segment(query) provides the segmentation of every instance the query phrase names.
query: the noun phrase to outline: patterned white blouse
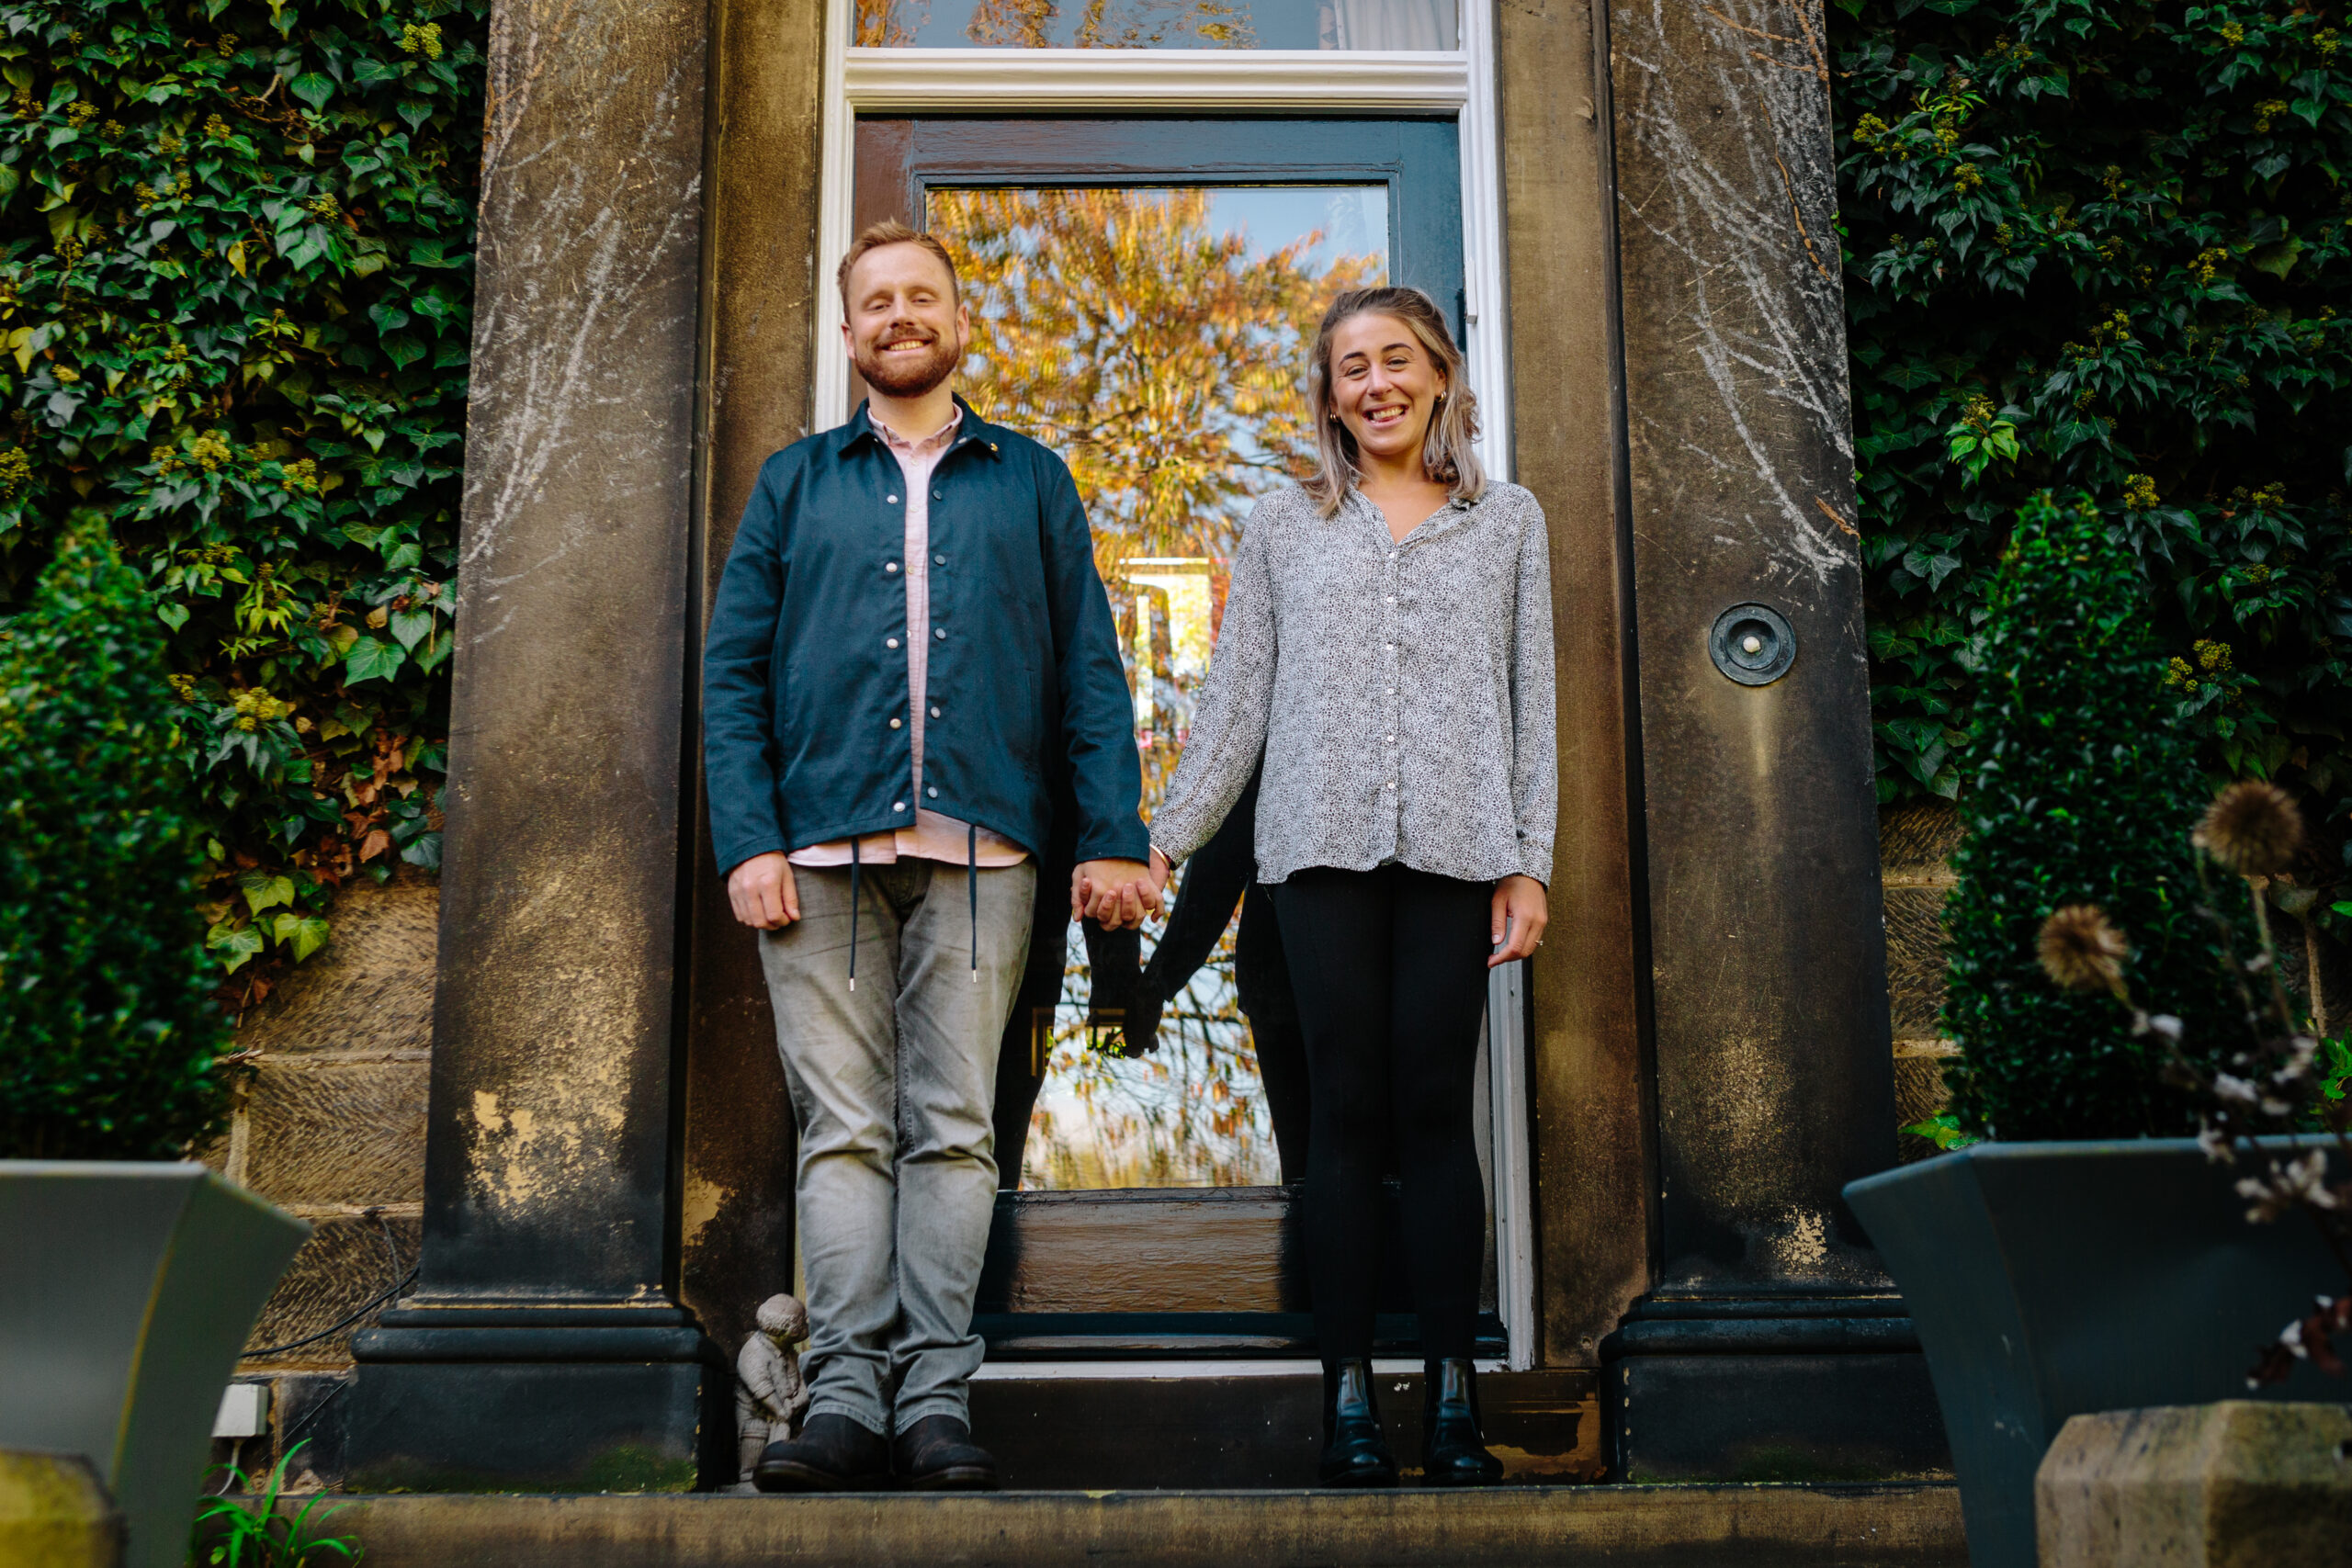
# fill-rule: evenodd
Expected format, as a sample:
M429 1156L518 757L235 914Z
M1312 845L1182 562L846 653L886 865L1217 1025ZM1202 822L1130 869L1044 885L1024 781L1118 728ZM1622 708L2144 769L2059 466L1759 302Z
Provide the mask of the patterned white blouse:
M1478 502L1450 503L1396 543L1380 511L1353 491L1329 520L1296 486L1261 498L1245 527L1204 690L1171 785L1151 825L1153 843L1174 863L1185 859L1213 836L1264 756L1254 843L1261 882L1275 884L1309 866L1367 870L1389 862L1458 879L1490 882L1518 873L1549 883L1556 811L1554 656L1545 520L1533 496L1517 485L1490 481Z

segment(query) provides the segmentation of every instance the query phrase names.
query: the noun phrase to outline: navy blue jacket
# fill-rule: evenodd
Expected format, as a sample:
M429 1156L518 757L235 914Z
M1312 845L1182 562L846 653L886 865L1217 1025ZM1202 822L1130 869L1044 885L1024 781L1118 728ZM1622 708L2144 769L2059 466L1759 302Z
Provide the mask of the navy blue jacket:
M862 406L844 426L800 440L765 461L728 558L706 641L704 718L706 777L717 860L723 874L752 856L912 825L912 763L908 716L906 619L902 470ZM931 478L930 648L922 807L994 830L1036 852L1046 841L1052 811L1049 770L1067 767L1079 858L1147 858L1133 715L1107 595L1095 570L1090 528L1068 467L1043 445L978 418L967 405L957 436Z

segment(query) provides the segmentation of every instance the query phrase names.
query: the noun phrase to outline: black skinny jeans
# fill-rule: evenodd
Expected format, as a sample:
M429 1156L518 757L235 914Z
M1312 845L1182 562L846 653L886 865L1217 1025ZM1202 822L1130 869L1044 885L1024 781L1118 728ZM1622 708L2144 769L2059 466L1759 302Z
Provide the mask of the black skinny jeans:
M1272 888L1306 1041L1311 1099L1306 1242L1319 1351L1326 1364L1372 1354L1384 1146L1392 1147L1401 1182L1403 1232L1425 1359L1471 1356L1485 1233L1485 1199L1474 1144L1472 1097L1477 1040L1486 998L1491 885L1449 878L1390 864L1365 873L1314 867Z

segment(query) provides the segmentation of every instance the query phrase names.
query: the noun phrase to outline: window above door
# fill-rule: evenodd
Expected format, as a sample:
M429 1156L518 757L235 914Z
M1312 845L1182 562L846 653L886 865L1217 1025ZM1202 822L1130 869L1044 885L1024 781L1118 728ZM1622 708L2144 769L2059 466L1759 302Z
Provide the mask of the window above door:
M971 49L976 48L1455 51L1462 36L1454 0L1102 0L1065 6L1055 0L856 0L854 48Z

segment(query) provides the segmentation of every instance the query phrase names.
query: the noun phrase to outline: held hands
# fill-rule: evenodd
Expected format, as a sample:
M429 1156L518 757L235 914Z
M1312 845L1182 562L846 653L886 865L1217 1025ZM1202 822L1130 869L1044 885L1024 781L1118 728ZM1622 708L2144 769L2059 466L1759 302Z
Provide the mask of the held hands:
M1081 863L1073 869L1071 898L1072 918L1093 918L1108 931L1141 925L1146 915L1157 916L1162 910L1162 894L1168 876L1168 863L1155 848L1150 864L1125 859L1101 859Z
M1548 902L1544 885L1527 875L1516 874L1503 878L1495 887L1490 907L1490 940L1498 945L1489 957L1489 968L1531 956L1540 942L1548 919Z
M768 852L741 863L729 874L728 891L733 914L740 922L758 930L775 930L800 919L801 910L792 868L782 852Z

